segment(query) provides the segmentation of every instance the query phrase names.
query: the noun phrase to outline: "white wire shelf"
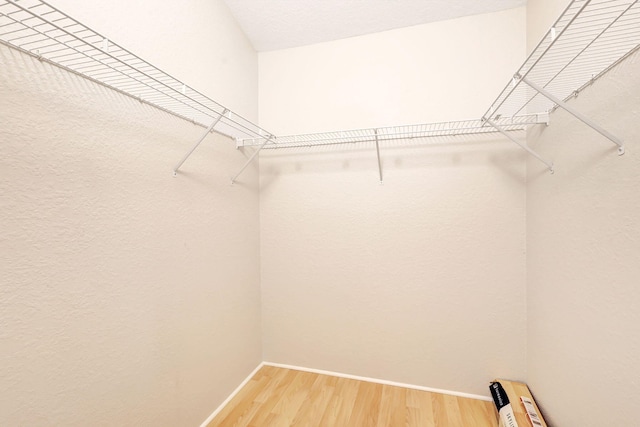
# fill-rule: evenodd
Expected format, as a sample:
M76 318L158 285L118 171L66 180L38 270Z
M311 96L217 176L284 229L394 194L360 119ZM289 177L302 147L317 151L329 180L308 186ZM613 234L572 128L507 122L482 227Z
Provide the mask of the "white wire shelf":
M253 138L238 141L238 146L262 146L266 149L319 146L323 145L346 144L352 144L366 142L401 141L421 140L426 138L443 137L450 137L498 132L495 128L487 127L482 120L472 120L452 121L446 122L363 129L283 136L274 137L264 145L264 139ZM514 131L523 130L530 125L548 123L548 114L543 114L532 114L499 119L498 123L505 131Z
M497 118L522 114L529 112L551 112L558 104L530 87L526 81L531 82L561 100L566 101L577 94L608 70L638 48L640 43L640 3L636 0L573 0L548 31L545 36L514 75L513 81L509 82L484 115L483 118Z
M212 130L235 139L269 137L270 133L168 74L45 2L40 0L0 0L0 43L10 46L98 83L152 105L177 116L207 127L217 120L217 124Z
M394 140L412 140L500 132L542 162L553 172L553 163L544 159L509 133L534 124L548 123L548 113L560 106L618 145L619 155L624 153L623 142L565 103L568 100L640 47L640 0L573 0L485 113L481 119L308 134L277 137L233 112L50 5L42 0L0 0L0 42L175 115L206 127L206 132L174 169L174 175L211 130L234 138L239 147L258 147L241 171L232 179L232 183L262 149L342 144L374 141L378 150L378 142Z

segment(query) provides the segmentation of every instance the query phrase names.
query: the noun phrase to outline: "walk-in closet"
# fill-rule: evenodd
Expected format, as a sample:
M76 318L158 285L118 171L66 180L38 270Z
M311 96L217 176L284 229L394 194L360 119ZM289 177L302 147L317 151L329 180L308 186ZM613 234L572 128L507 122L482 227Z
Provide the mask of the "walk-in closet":
M0 426L336 426L498 427L501 417L513 417L519 427L636 426L640 388L636 366L640 351L640 8L638 0L508 0L451 2L442 0L300 1L217 0L153 1L0 0ZM504 395L511 404L497 412Z

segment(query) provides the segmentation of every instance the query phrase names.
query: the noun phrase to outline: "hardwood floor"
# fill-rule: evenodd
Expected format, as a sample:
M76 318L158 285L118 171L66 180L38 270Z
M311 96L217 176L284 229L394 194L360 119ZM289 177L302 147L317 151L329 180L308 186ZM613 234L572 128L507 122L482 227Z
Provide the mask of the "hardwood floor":
M229 426L258 427L318 426L337 427L414 427L497 427L497 415L492 402L484 401L330 376L268 366L264 366L214 419L207 427Z

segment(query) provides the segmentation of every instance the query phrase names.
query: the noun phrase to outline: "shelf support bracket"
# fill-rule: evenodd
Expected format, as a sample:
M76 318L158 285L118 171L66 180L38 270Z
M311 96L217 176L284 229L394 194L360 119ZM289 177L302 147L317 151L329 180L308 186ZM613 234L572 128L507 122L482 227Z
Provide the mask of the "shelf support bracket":
M623 142L618 138L603 128L593 121L576 110L565 102L556 97L542 87L532 82L525 77L515 76L519 78L530 87L540 94L544 96L587 125L614 143L618 148L618 155L623 155L625 151Z
M499 132L533 156L541 162L546 165L550 172L554 174L554 166L552 162L549 162L544 159L537 153L526 145L522 143L512 136L507 131L490 119L484 119L484 120L493 127Z
M225 108L222 113L218 116L206 130L199 140L197 141L189 151L173 169L173 175L176 176L179 169L182 165L190 156L202 142L206 137L214 128L222 118L226 114L230 111Z
M237 179L242 173L252 162L259 153L265 146L268 143L273 139L273 135L270 135L249 158L241 169L235 176L231 178L231 184L235 183Z
M379 178L380 184L384 183L383 182L383 176L381 162L379 146L378 133L378 129L374 129L375 137L375 141L377 157L378 164Z

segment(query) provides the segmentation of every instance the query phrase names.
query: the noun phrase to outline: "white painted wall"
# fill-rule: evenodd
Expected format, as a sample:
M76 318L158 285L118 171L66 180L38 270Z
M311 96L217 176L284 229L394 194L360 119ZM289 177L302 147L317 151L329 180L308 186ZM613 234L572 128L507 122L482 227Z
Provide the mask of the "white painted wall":
M640 387L637 364L640 353L640 291L638 287L640 242L640 194L637 189L640 178L640 132L637 125L640 120L640 55L636 53L580 94L571 104L625 141L627 154L618 157L615 145L562 110L551 114L551 127L531 133L527 141L539 152L556 163L556 174L548 175L534 159L528 165L527 229L528 313L527 367L529 384L547 418L553 426L612 426L635 425L640 407ZM555 17L530 23L529 34L538 35L540 28L547 28ZM529 7L557 9L562 2L529 0Z
M525 45L524 29L526 22L524 7L511 10L428 24L326 43L259 54L260 123L277 135L408 124L479 118L485 111L523 60Z
M374 145L261 152L261 241L264 357L269 361L484 395L488 393L487 382L498 375L525 380L525 161L520 149L501 137L435 141L431 146L412 147L408 142L381 146L385 183L379 186ZM307 47L260 54L260 124L282 133L479 117L525 57L524 9L517 9Z
M212 134L188 161L176 179L170 170L200 135L203 129L2 46L0 50L0 270L0 426L156 425L161 426L198 426L262 360L260 336L258 179L256 167L248 169L236 186L229 186L229 177L239 169L247 157L232 142ZM257 67L246 66L247 57L258 63L252 50L246 46L227 58L205 64L196 71L209 79L225 73L234 77L226 81L228 102L255 116ZM183 25L165 26L164 3L146 1L146 9L154 19L142 19L125 38L132 42L147 37L154 42L159 33L173 34ZM234 24L219 2L192 2L184 8L195 17L213 14L211 20ZM99 3L72 5L100 24L113 11ZM216 26L203 28L203 20L194 19L190 32L180 36L194 41ZM165 47L180 59L178 66L200 60L176 45ZM211 37L209 49L225 51L221 41ZM216 84L204 89L215 97Z
M527 0L526 10L527 22L526 30L527 34L527 53L530 53L539 43L553 24L561 15L569 4L571 0Z

